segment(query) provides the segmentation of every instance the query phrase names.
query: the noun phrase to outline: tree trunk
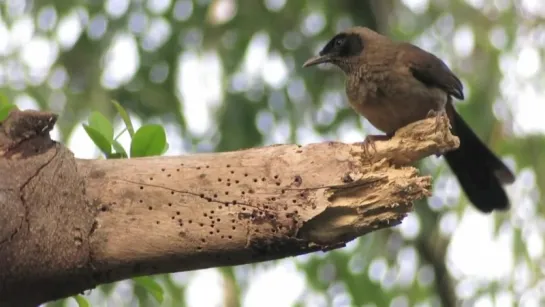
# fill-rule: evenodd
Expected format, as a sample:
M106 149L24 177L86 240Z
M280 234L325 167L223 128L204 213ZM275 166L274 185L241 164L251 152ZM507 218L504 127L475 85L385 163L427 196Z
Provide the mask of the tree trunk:
M361 143L351 144L327 142L303 146L279 145L222 153L115 160L78 160L62 145L48 138L57 116L49 113L29 111L14 111L0 126L0 294L0 306L30 306L79 293L100 284L138 276L258 262L342 247L345 243L374 230L399 224L412 208L412 201L428 196L431 182L430 176L419 176L416 169L407 165L432 154L456 148L460 141L449 132L447 119L427 119L402 128L389 141L377 141L375 148L364 151Z

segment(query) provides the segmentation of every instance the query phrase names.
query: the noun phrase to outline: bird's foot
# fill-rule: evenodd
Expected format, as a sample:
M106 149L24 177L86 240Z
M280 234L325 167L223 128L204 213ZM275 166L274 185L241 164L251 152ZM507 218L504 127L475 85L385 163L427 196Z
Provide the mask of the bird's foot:
M388 140L392 137L388 135L367 135L365 139L361 144L362 144L362 148L366 156L369 157L371 156L370 150L370 146L375 152L377 151L375 141L384 141Z
M447 112L443 109L438 111L432 110L428 111L427 118L431 118L435 117L436 121L435 125L435 129L434 133L438 133L441 122L443 116L447 116ZM435 154L436 158L441 156L446 152L441 151ZM449 121L447 121L450 130L452 128Z
M435 118L436 121L435 126L435 133L437 133L439 129L443 116L447 116L447 114L445 110L444 109L437 111L432 109L428 111L427 118ZM451 128L450 123L449 124L449 128Z

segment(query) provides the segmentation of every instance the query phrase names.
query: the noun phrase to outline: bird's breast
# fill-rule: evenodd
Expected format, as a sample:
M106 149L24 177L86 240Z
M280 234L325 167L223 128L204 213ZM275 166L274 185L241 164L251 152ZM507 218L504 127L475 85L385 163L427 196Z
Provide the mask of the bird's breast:
M392 133L402 127L411 123L425 118L430 110L438 110L445 106L448 96L442 89L428 87L410 75L406 74L403 71L399 72L392 70L388 72L363 73L358 76L355 75L347 79L346 88L347 95L352 108L361 115L365 117L373 126L382 131L388 133Z

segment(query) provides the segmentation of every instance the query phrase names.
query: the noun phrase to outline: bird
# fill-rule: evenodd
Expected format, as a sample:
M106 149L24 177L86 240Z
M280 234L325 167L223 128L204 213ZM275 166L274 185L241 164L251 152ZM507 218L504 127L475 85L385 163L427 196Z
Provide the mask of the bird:
M480 212L489 213L495 210L504 211L511 207L504 186L516 181L513 172L497 157L477 135L454 108L453 98L464 100L463 86L460 80L443 61L436 56L408 42L396 41L365 27L356 26L338 33L328 41L318 54L305 61L302 67L308 67L324 63L332 64L341 69L346 77L345 89L348 100L352 108L386 135L368 135L363 143L371 144L378 139L389 139L399 128L434 115L448 115L451 132L459 138L460 146L456 149L442 154L468 199Z

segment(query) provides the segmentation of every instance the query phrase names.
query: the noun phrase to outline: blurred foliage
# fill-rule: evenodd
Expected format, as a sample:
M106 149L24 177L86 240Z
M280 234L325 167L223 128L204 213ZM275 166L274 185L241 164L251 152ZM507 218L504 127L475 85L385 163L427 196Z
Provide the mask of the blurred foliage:
M119 113L126 127L128 116L110 101L116 100L132 115L142 120L177 127L175 132L183 138L182 147L170 150L198 151L202 149L224 151L280 142L305 142L309 140L342 139L351 130L361 131L361 140L370 126L349 109L345 100L342 75L329 69L302 70L301 64L338 31L351 25L369 26L400 40L411 41L443 58L463 80L468 99L456 105L464 118L495 151L508 157L519 179L509 190L514 207L509 213L491 215L497 236L509 236L513 255L511 275L484 279L461 273L448 259L450 240L456 231L447 227L449 221L461 221L471 211L447 167L431 158L422 163L422 171L434 174L434 197L416 204L416 213L411 216L412 233L402 226L364 236L345 249L295 259L298 269L305 274L308 285L296 306L321 306L374 304L378 306L406 306L453 305L457 299L469 305L486 300L499 305L513 303L522 305L543 302L545 294L543 247L545 193L539 189L545 186L545 137L535 133L520 133L516 120L516 99L523 89L532 86L543 104L545 74L538 72L524 78L515 77L513 62L524 52L536 53L542 61L545 42L545 7L538 2L509 0L477 1L307 0L111 0L107 1L5 0L0 3L0 53L1 113L5 113L7 102L26 103L30 98L38 107L60 113L58 127L62 140L68 140L77 126L94 110L106 117L89 120L89 128L96 124L93 140L105 153L120 152L111 129L100 130ZM192 272L159 276L103 286L91 291L92 302L139 302L141 306L155 305L160 296L165 307L186 305L186 287ZM249 272L272 266L275 262L219 270L224 283L225 306L240 306L251 282L245 277ZM201 120L192 110L195 105L204 106L213 117L204 134L190 125ZM191 98L180 84L200 81L206 84L198 98ZM183 61L199 61L216 68L193 65L189 74L180 73ZM135 52L112 58L119 43L135 47ZM159 154L167 147L153 146L154 152L139 151L136 155ZM113 66L129 72L121 77L107 68ZM136 138L138 134L130 123L129 133ZM208 81L212 74L219 74L216 83ZM125 289L123 298L118 298L119 289ZM481 253L476 250L466 250L466 254ZM156 130L146 133L148 141ZM42 48L45 52L37 54L35 48ZM50 305L63 305L61 300Z
M0 122L7 118L8 117L9 113L12 109L16 108L16 106L12 104L7 104L3 105L0 105Z

